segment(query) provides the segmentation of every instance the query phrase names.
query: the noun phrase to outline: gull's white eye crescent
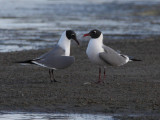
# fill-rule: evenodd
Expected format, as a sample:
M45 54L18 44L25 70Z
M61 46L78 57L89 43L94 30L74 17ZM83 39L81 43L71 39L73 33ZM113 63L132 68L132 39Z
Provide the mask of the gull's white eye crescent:
M71 34L71 36L74 36L74 34Z
M95 33L96 33L96 31L92 31Z

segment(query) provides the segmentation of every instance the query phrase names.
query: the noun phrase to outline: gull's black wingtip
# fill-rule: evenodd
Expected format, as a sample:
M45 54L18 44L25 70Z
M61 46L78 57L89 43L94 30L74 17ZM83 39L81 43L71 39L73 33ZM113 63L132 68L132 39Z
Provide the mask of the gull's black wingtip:
M143 60L137 59L131 58L133 59L129 59L132 61L141 61Z
M27 60L23 61L17 61L13 63L27 64L34 64L33 61L34 60Z

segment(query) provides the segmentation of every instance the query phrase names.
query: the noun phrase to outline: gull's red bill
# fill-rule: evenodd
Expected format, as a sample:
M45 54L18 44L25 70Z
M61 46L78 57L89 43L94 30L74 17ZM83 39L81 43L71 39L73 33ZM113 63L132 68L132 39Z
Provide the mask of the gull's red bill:
M83 37L90 36L90 34L88 33L86 34L84 34Z

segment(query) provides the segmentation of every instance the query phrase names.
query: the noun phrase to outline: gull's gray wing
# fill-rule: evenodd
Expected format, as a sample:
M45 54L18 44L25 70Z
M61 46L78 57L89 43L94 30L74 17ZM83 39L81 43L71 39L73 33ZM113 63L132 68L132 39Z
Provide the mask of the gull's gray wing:
M118 53L114 50L111 48L107 46L103 45L104 51L104 52L99 53L99 55L100 59L101 59L106 63L110 65L117 66L119 66L125 64L127 59L125 55L122 55Z
M46 53L35 59L34 60L44 59L45 58L49 56L60 56L65 54L65 50L58 45L55 45L53 49L50 51Z
M72 64L74 63L75 59L73 56L62 56L65 54L65 50L58 45L56 45L52 50L48 52L33 60L32 59L32 63L45 67L46 67L50 69L62 69L68 67Z
M34 61L32 62L38 65L46 67L52 69L63 69L68 67L74 63L75 62L75 58L72 56L49 56L45 57L45 58Z
M25 63L34 64L49 68L50 69L62 69L68 67L74 63L75 62L75 58L72 56L64 56L65 54L65 50L60 47L59 45L55 45L55 47L50 51L46 53L35 59L31 60L21 61L17 63Z

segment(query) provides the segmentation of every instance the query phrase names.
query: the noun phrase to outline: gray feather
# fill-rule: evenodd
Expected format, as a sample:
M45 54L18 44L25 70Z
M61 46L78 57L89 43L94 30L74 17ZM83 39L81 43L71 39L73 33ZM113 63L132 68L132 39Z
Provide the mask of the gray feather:
M68 67L75 62L75 58L71 56L62 56L65 54L65 50L63 49L58 45L56 45L52 50L48 52L33 60L32 62L38 65L39 65L50 68L51 69L62 69Z
M99 57L106 63L110 65L117 66L118 66L122 65L126 63L126 57L122 56L114 50L113 49L109 47L104 45L103 47L105 52L99 53Z
M52 56L60 56L65 54L65 50L58 45L55 45L53 49L50 51L46 53L35 59L33 60L37 60L46 58Z
M46 67L56 69L63 69L68 67L74 63L75 62L75 58L72 56L52 56L48 57L45 57L47 58L37 60L35 63L40 64Z

